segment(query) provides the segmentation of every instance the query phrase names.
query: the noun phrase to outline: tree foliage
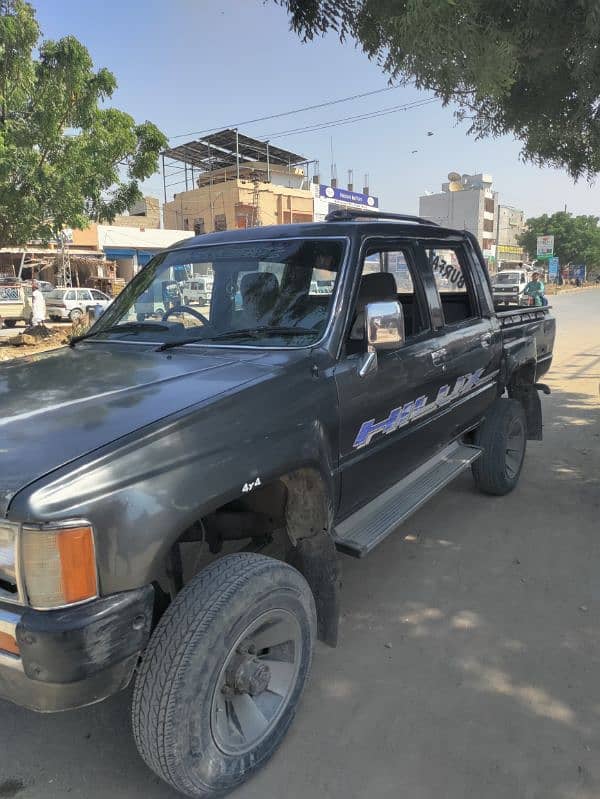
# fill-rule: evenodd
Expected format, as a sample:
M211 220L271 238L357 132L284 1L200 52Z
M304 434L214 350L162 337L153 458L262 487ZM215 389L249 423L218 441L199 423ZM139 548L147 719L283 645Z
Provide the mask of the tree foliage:
M539 217L527 219L527 231L520 237L520 243L532 257L536 254L537 236L554 235L555 239L554 253L559 259L561 265L586 263L589 273L600 271L600 229L598 225L599 217L585 215L575 216L567 212L558 212L550 215L545 214Z
M522 142L522 157L536 164L563 167L575 178L583 176L591 179L600 169L600 4L595 0L388 0L274 0L289 11L291 27L306 41L333 29L342 40L352 37L371 59L376 60L391 79L414 83L418 88L432 91L445 103L458 103L460 117L470 120L469 132L477 137L511 134Z
M57 41L40 41L40 32L32 7L24 0L0 0L0 245L21 244L33 239L48 240L64 227L84 227L91 221L110 221L140 197L139 183L157 171L159 151L166 145L166 138L152 122L136 124L131 116L119 110L103 106L116 89L116 78L106 68L95 71L88 49L71 35Z

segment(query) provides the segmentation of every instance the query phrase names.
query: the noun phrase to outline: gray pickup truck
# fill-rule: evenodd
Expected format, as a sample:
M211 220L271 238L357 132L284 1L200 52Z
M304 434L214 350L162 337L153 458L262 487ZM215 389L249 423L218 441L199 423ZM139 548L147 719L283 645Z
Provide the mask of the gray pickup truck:
M408 216L334 212L326 222L218 233L190 239L154 257L86 334L65 348L3 365L0 375L0 697L39 711L58 711L97 702L134 682L132 713L134 735L142 758L160 777L189 797L215 796L236 786L267 761L291 724L309 672L316 638L336 644L340 603L339 552L362 558L456 476L470 468L479 489L494 496L508 493L518 481L528 440L542 438L541 377L550 368L556 323L548 307L496 312L481 250L472 236ZM182 304L183 291L171 289L192 275L211 278L210 305Z

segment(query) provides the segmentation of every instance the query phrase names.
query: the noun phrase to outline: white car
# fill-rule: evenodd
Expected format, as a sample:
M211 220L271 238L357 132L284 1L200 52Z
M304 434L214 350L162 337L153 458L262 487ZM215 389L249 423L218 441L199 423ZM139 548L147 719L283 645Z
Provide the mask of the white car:
M111 298L99 290L83 288L57 288L45 295L46 308L49 319L54 321L67 320L74 322L81 318L88 308L94 308L99 305L104 311L111 302Z

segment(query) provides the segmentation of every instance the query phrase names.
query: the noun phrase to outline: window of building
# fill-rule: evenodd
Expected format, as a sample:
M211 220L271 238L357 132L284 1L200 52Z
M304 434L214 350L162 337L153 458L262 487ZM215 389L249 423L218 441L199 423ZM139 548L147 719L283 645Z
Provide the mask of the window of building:
M446 324L448 325L459 324L477 316L477 304L474 291L469 279L468 269L462 269L465 262L465 254L461 247L427 247L425 251L437 286Z
M205 227L205 223L204 218L198 218L194 219L194 231L195 235L202 235L206 233Z
M495 209L495 203L493 198L484 198L484 210L489 213L494 213Z
M217 214L214 218L214 227L215 231L223 231L227 230L227 223L225 214Z
M183 226L184 230L189 230L189 218L185 217L183 221Z
M486 232L492 232L493 234L494 226L494 221L489 219L484 219L483 224L483 230Z

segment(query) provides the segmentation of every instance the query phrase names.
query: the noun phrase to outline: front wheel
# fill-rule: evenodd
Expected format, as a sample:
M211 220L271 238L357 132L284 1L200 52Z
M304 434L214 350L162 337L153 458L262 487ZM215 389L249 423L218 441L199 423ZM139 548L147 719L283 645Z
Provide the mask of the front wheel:
M476 485L484 493L500 496L508 493L514 489L519 479L526 451L527 427L525 412L523 406L519 401L513 399L499 398L490 408L483 423L476 433L475 444L483 449L482 454L473 464L472 471Z
M289 565L260 555L247 553L227 556L202 571L183 589L161 619L149 643L136 680L133 703L133 729L138 750L149 767L178 791L195 798L220 795L240 784L269 759L282 740L293 719L309 673L316 631L316 614L313 596L304 578Z
M4 326L7 328L14 328L16 325L17 320L13 319L5 319L4 322Z
M83 315L83 311L79 308L75 308L70 311L69 316L71 322L75 324L81 320Z

